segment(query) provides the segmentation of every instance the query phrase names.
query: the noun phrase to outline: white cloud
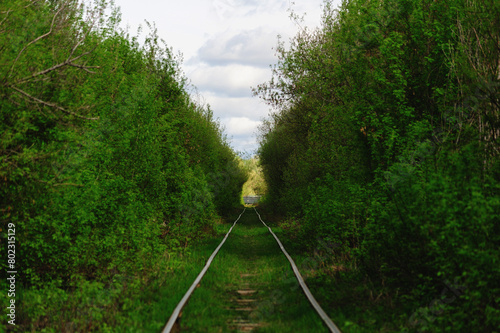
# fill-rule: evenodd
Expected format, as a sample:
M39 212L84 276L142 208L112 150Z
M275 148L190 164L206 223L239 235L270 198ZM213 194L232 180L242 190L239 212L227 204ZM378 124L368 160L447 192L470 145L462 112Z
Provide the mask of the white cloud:
M226 124L226 128L229 135L247 136L251 136L257 132L257 127L262 123L259 121L255 121L250 119L246 117L234 117L222 122Z
M252 97L251 88L265 81L269 78L269 69L262 69L249 66L235 64L224 66L200 66L194 69L189 75L193 85L197 87L200 92L208 92L216 94L222 97Z
M230 142L234 148L235 147L236 152L243 153L248 156L252 156L256 154L258 146L257 140L252 136L253 137L232 137L230 141Z
M256 137L258 133L258 128L261 124L261 121L253 120L247 117L233 117L229 118L221 119L221 122L225 128L227 134L229 139L236 151L248 153L252 155L256 153L257 145L257 141Z
M288 0L276 0L272 1L260 0L213 0L213 6L220 20L232 20L236 17L240 19L248 16L253 17L267 13L273 13L285 11L288 6Z
M191 59L189 63L201 62L206 64L218 66L226 64L241 64L268 68L270 64L275 63L276 59L273 49L277 43L278 31L260 27L249 30L245 30L238 33L229 30L219 34L207 40L199 50L197 56Z
M269 112L269 107L259 99L254 97L248 97L240 98L234 97L232 98L224 97L208 92L201 91L202 100L209 104L214 112L216 117L223 119L234 117L245 117L257 121L267 116ZM216 109L218 113L215 113Z

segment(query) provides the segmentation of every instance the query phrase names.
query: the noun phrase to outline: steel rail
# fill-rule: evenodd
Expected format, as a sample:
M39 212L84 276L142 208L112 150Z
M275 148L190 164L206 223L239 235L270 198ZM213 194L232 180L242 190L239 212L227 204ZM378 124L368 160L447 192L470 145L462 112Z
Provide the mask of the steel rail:
M306 296L311 304L322 319L331 332L338 333L342 333L339 329L333 322L321 307L316 300L305 283L295 263L286 250L278 238L271 229L262 219L260 215L257 210L253 207L259 218L266 228L267 227L270 232L274 237L281 249L289 261L292 267L294 273L296 277Z
M199 283L207 271L216 255L228 237L234 227L245 211L246 206L243 211L236 220L231 227L227 233L222 241L209 258L206 264L191 286L185 294L174 310L162 332L163 333L170 333L182 309L185 305L191 295L196 287Z

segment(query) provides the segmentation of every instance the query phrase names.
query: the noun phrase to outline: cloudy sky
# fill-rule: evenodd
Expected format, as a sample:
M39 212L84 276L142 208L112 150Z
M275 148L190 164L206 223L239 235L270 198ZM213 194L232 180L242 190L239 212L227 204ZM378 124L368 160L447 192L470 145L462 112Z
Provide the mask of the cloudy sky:
M159 34L176 53L181 51L184 61L182 66L186 76L198 90L200 102L210 104L216 116L224 126L234 150L252 155L258 147L256 136L258 126L262 118L268 115L270 108L256 97L252 97L251 88L270 79L270 64L276 63L276 57L273 49L276 45L278 34L286 41L297 33L299 27L289 19L289 8L300 14L306 13L305 20L301 27L315 28L320 24L323 0L296 0L292 2L288 0L187 0L179 1L157 0L115 0L116 5L121 8L123 28L128 27L130 34L135 35L139 25L145 26L144 20L155 23Z

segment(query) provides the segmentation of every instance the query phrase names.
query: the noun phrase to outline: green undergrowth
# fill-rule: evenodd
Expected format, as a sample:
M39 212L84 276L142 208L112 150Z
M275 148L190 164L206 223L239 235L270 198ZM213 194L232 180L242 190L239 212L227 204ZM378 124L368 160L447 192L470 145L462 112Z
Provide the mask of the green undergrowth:
M229 228L229 224L216 224L217 236L196 241L190 247L167 251L161 256L147 260L142 269L133 273L120 272L118 268L107 276L99 280L85 280L75 276L70 287L63 287L57 283L46 284L36 289L19 290L19 300L23 307L17 310L17 326L7 326L10 332L158 332L164 327L170 315L191 284L204 266L206 261ZM0 332L5 332L4 328L0 326Z
M286 228L282 234L281 240L285 247L296 263L306 283L318 302L329 316L342 332L399 332L408 326L408 314L412 308L410 304L404 304L386 288L375 287L357 267L351 267L349 262L340 260L331 250L331 244L327 244L319 239L314 250L305 251L294 243L289 229L291 222L278 223Z
M460 299L464 292L464 287L456 280L445 280L433 289L416 288L410 291L394 287L390 282L370 279L364 270L351 259L344 255L340 245L317 237L313 245L308 244L307 248L296 241L296 236L300 231L301 227L291 218L276 221L276 228L282 229L281 239L283 244L295 261L309 288L319 303L342 332L438 332L445 331L451 327L439 323L448 320L453 313L453 308L446 305L461 305L464 301ZM453 325L460 327L464 323L458 322Z
M231 332L236 330L231 324L234 319L248 318L251 322L260 325L253 332L326 332L327 330L299 287L288 262L272 236L259 220L252 208L247 209L226 241L200 285L193 294L184 310L181 321L181 331L192 332ZM248 288L257 291L251 297L257 301L253 303L251 311L239 312L234 309L234 299L238 297L237 290ZM279 228L274 231L280 238L281 232Z

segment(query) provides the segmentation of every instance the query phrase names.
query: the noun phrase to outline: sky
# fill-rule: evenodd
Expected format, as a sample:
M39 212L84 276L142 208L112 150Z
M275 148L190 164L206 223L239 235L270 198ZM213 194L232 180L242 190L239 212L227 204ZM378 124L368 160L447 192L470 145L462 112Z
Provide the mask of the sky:
M271 77L270 65L277 62L275 51L279 34L286 42L302 28L314 29L320 25L323 0L296 0L292 2L288 0L186 0L180 1L158 0L115 0L115 4L120 7L122 18L121 26L135 36L139 25L143 25L143 35L146 31L145 20L155 24L159 35L175 53L181 52L183 56L182 70L195 89L192 94L194 100L204 104L209 104L216 118L220 120L234 150L247 156L253 156L258 148L257 128L263 118L268 116L270 109L261 99L252 96L251 88L268 81ZM290 19L290 7L296 14L305 15L304 20L299 26Z

